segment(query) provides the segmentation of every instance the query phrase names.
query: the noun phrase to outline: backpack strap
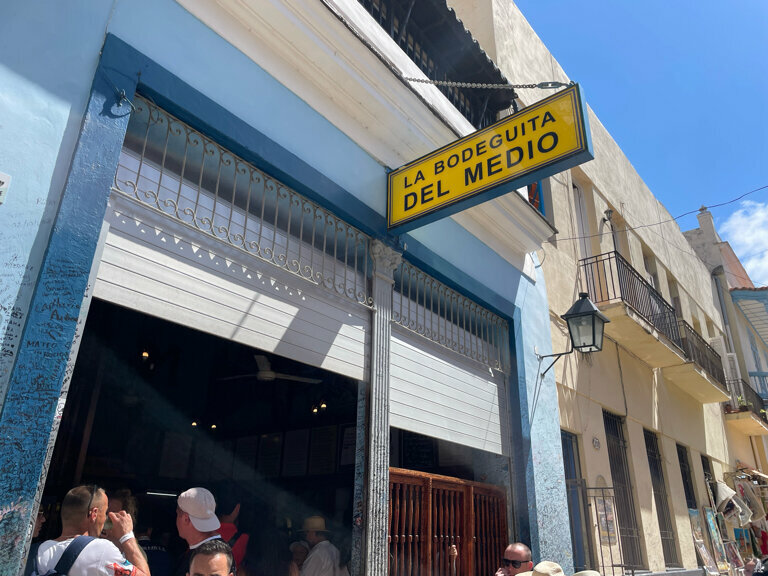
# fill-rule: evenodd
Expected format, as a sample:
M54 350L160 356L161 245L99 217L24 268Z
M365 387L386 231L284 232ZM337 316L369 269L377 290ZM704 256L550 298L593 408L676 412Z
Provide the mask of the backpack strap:
M64 552L54 568L55 572L62 575L67 575L72 567L77 558L82 551L94 538L90 536L85 536L81 535L74 538L74 539L66 548Z
M234 545L240 537L241 533L240 531L236 530L234 534L227 542L231 549Z

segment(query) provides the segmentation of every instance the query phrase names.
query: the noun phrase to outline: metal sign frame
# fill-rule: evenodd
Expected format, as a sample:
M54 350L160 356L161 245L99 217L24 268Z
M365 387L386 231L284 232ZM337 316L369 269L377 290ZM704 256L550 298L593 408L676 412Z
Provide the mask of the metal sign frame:
M495 123L434 151L389 173L387 187L387 227L390 232L406 232L451 215L590 160L594 158L585 102L577 83ZM444 185L444 177L455 177L463 168L464 184L449 190ZM465 166L469 161L474 161L474 168ZM557 108L557 117L551 112ZM418 203L423 206L414 211ZM400 214L412 210L408 215Z

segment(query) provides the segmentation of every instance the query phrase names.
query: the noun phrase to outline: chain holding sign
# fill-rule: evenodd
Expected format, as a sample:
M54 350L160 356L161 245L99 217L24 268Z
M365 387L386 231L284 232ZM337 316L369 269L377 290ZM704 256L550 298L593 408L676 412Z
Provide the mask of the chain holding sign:
M453 214L592 159L593 155L584 102L578 84L574 85L494 124L454 142L388 174L387 222L389 231L404 232Z

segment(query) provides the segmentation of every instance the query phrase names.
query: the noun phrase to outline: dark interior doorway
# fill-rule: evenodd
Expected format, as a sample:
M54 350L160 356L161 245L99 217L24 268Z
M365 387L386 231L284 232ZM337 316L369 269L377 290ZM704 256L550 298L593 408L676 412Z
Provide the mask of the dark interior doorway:
M327 518L342 554L349 553L353 499L358 384L347 378L96 299L92 301L45 487L43 506L49 517L40 538L56 537L60 528L56 506L68 489L80 483L95 483L110 490L127 488L140 497L139 515L150 514L157 534L166 539L171 547L182 547L175 532L175 495L192 486L206 486L217 496L217 512L227 512L240 501L240 530L251 534L251 554L278 564L289 558L288 546L307 515L320 514Z

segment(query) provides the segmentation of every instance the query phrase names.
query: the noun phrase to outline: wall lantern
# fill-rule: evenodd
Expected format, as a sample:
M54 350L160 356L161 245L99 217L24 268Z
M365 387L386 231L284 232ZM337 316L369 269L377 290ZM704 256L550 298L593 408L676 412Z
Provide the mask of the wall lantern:
M566 313L560 316L566 321L571 341L571 347L567 352L542 356L537 355L540 359L551 357L556 358L542 374L542 378L548 372L560 357L571 353L575 350L585 353L594 352L602 350L604 334L604 325L610 321L594 304L588 297L588 293L580 293L579 298Z

